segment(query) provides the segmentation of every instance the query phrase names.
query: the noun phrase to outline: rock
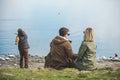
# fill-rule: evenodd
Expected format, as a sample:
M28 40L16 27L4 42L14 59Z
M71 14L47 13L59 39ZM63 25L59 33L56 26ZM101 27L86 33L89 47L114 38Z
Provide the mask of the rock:
M9 53L8 57L11 58L15 58L15 55L10 55Z
M0 57L0 61L1 60L5 61L5 58L4 57Z

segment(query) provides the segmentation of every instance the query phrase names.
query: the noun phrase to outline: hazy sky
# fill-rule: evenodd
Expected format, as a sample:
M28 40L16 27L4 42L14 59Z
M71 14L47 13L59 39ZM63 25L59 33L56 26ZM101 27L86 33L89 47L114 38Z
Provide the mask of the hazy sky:
M107 49L109 53L105 53L107 54L115 52L120 54L120 47L119 43L120 39L120 0L0 0L0 29L3 30L10 30L8 31L16 30L20 27L24 29L25 29L30 37L30 42L34 41L39 42L39 46L36 42L36 44L34 44L30 43L35 46L35 45L39 48L45 48L42 50L49 50L49 44L52 39L57 35L58 35L58 29L63 26L65 26L69 28L71 34L70 39L74 40L73 41L72 45L75 52L77 52L79 48L80 44L83 39L83 32L85 28L90 26L94 29L95 33L95 41L98 46L98 50L100 50L101 54L103 49ZM33 34L31 35L29 35L29 34Z

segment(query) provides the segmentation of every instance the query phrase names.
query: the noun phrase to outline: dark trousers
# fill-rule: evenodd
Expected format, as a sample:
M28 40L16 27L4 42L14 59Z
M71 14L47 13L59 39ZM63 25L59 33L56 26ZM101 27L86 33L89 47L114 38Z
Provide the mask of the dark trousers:
M29 58L28 53L28 49L19 49L20 57L20 68L23 68L23 67L24 66L25 69L26 68L28 68L28 56ZM24 58L24 64L26 65L24 65L23 64L23 60Z

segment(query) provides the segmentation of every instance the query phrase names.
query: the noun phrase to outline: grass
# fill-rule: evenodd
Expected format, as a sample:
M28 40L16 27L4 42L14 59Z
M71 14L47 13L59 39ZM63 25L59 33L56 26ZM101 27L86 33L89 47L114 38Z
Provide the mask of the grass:
M58 71L59 70L49 69L41 69L37 70L21 69L0 69L0 80L120 80L120 69L118 70L113 70L110 68L105 69L101 69L93 71L79 71L75 69L71 68L66 68L66 69Z

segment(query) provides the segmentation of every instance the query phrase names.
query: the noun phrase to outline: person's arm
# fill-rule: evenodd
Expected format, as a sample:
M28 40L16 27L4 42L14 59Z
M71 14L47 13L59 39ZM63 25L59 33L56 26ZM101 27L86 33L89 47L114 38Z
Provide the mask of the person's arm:
M28 38L26 33L23 31L22 30L21 35L23 38L23 39L27 39Z
M70 42L66 42L65 47L65 51L68 57L72 58L73 60L75 56L72 49Z
M83 41L79 49L78 55L78 59L82 59L83 56L87 49L87 46Z
M22 30L22 35L26 38L27 38L27 34L23 31Z
M17 34L15 41L15 45L18 45L19 41L19 36Z

